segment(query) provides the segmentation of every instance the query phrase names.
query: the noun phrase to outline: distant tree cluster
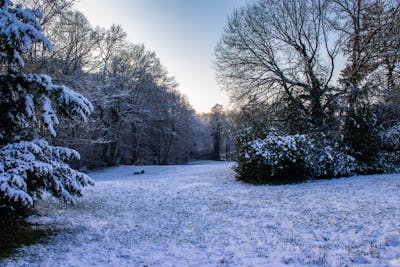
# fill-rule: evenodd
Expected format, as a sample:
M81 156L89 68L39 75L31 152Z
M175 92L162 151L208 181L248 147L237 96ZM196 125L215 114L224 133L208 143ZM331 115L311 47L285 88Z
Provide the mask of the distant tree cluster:
M235 129L231 111L225 110L223 106L219 104L215 104L212 108L209 113L204 113L199 115L199 118L203 124L203 132L196 140L201 143L203 148L199 155L201 159L208 159L220 161L221 160L233 160L235 156L234 133Z
M239 110L235 114L236 122L238 153L238 165L237 170L239 179L266 183L279 181L283 183L313 178L344 176L359 173L373 173L397 171L400 163L399 150L396 145L397 129L400 124L399 110L400 76L400 13L398 1L370 0L292 0L288 1L264 0L250 3L234 12L230 17L215 51L216 58L215 63L218 80L231 95ZM324 171L312 169L318 164L318 159L325 159L329 162ZM338 69L342 62L347 62L342 69ZM308 148L301 150L305 141Z

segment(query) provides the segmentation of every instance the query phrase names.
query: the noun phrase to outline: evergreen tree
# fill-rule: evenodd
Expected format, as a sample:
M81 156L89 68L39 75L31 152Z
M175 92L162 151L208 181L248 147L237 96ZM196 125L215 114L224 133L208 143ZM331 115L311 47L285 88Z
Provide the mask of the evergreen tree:
M348 148L349 154L359 161L361 164L365 164L370 168L374 166L377 158L380 140L376 117L368 105L359 105L348 113L345 119L343 132L344 136L344 143ZM370 170L361 170L361 172L370 172L375 170L368 169Z
M62 85L55 85L48 75L24 74L24 54L31 49L33 45L40 45L49 50L53 49L50 42L43 34L41 26L38 21L40 15L38 11L24 8L20 5L15 5L9 0L0 0L0 214L4 223L4 217L13 218L22 215L33 206L35 199L45 192L49 193L67 203L75 203L76 197L81 196L82 186L93 184L92 180L85 174L73 169L66 162L73 159L79 159L79 153L68 148L51 146L44 138L48 134L56 136L55 128L59 122L58 114L71 119L75 117L86 120L93 110L92 104L85 97Z

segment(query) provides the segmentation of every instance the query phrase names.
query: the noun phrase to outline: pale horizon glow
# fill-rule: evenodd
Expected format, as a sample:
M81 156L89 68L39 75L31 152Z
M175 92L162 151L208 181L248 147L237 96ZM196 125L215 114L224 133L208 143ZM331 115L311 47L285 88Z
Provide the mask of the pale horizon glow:
M229 104L229 98L226 92L221 91L215 80L215 75L212 63L214 48L221 35L228 16L232 13L234 9L245 4L248 0L112 0L80 0L75 7L85 15L93 26L109 27L113 24L120 24L127 34L127 40L133 43L143 43L148 50L155 51L161 62L176 79L179 84L179 90L188 97L190 103L197 112L209 112L214 105L218 103L227 108Z

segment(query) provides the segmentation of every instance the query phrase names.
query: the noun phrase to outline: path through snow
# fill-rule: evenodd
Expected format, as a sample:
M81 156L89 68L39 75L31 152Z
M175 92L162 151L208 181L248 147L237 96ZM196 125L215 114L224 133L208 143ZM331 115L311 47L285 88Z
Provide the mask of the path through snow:
M96 182L95 187L86 189L84 197L73 207L63 205L53 201L42 203L41 208L50 215L38 219L58 230L58 234L49 238L43 243L21 248L16 256L0 263L6 266L347 266L400 266L400 175L377 175L318 181L303 184L278 186L254 186L235 181L231 163L221 162L200 162L183 166L147 166L143 167L121 166L89 174ZM145 169L145 174L133 175L133 171Z

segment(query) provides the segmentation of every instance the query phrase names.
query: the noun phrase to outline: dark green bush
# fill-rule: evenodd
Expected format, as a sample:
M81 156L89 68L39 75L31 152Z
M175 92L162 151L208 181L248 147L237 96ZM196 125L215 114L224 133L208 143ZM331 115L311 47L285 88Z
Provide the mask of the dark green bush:
M274 134L269 134L266 138L249 141L247 137L243 136L239 143L239 152L238 163L236 169L238 179L248 182L255 183L281 184L299 182L309 179L338 177L351 175L355 173L357 168L356 161L354 158L335 149L324 140L317 140L306 135L291 135L281 136Z

